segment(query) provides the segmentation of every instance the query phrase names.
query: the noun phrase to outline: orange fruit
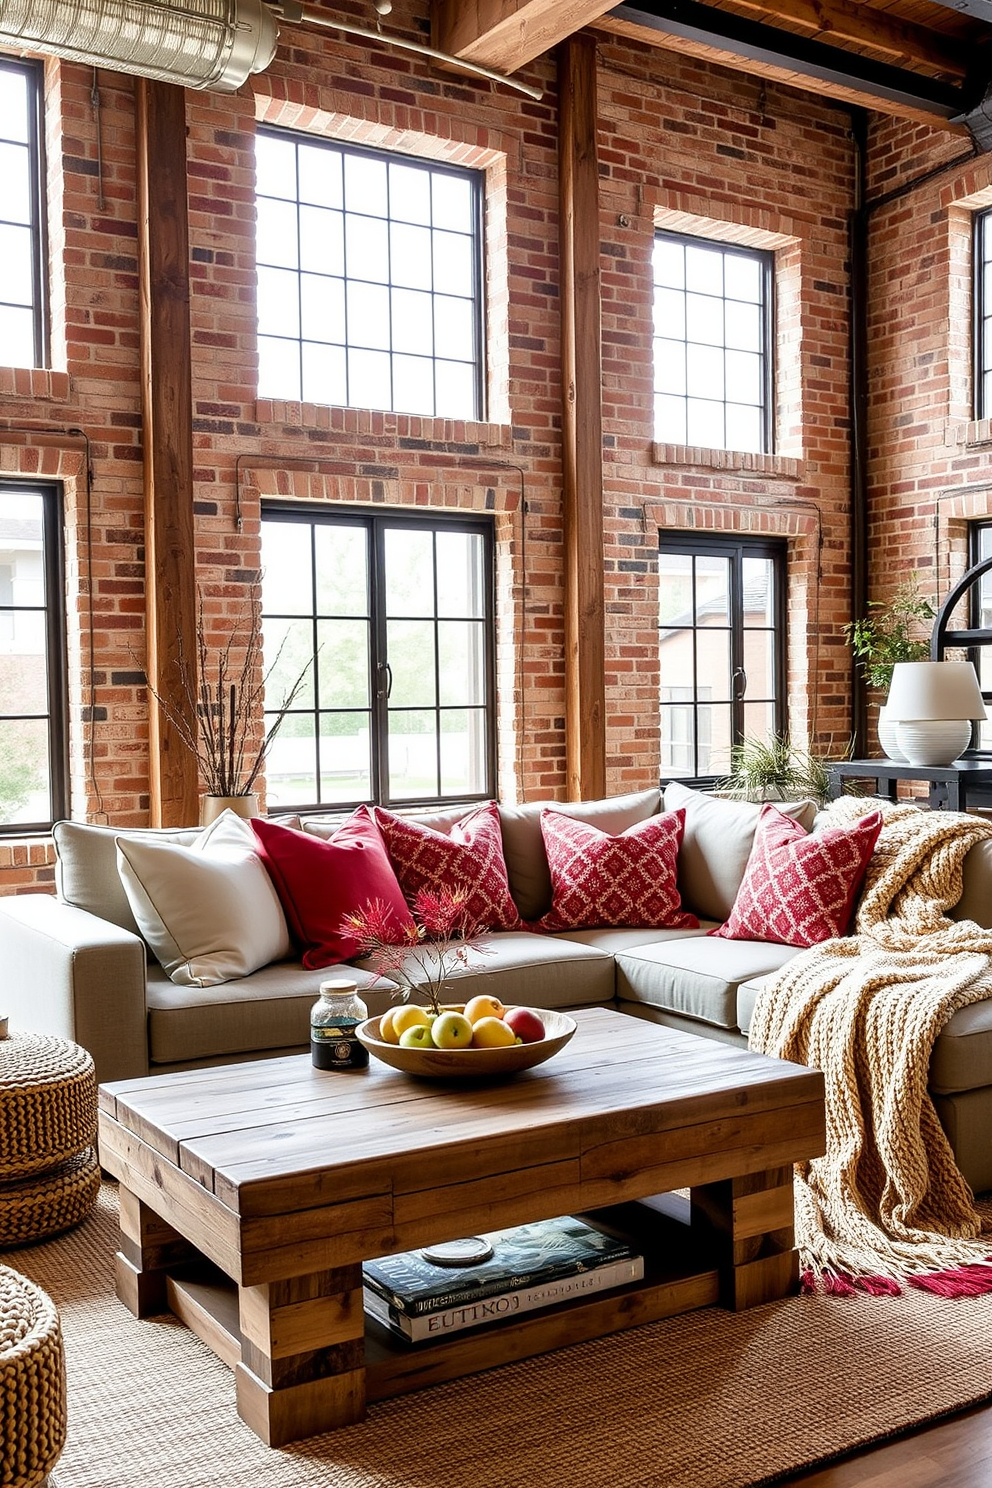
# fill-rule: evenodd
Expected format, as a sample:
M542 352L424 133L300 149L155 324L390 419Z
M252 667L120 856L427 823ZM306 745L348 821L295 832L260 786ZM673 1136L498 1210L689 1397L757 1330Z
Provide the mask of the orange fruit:
M500 1018L489 1016L482 1018L473 1025L472 1047L493 1048L510 1046L516 1044L516 1036L511 1028Z
M464 1015L468 1020L473 1025L483 1018L488 1017L502 1018L506 1009L499 999L494 996L486 994L479 994L470 999L464 1010Z

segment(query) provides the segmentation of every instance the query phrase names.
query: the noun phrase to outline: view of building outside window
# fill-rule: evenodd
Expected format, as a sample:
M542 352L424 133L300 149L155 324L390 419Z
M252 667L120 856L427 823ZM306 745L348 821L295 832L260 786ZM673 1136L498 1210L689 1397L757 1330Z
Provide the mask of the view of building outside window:
M730 773L732 747L746 737L767 740L775 734L779 709L774 560L735 552L660 551L659 648L661 693L661 764L663 776L689 778L723 776Z
M44 495L34 489L0 487L0 825L50 823L53 815L51 724L52 708L48 630Z
M259 393L265 397L468 419L483 417L480 206L481 180L479 174L305 137L262 130L256 137L256 161Z
M489 547L484 530L383 518L297 519L272 513L263 520L263 626L267 667L273 668L266 687L266 707L275 709L308 658L313 658L307 680L271 747L266 773L269 806L404 802L470 798L490 793L492 710L490 687L491 588Z

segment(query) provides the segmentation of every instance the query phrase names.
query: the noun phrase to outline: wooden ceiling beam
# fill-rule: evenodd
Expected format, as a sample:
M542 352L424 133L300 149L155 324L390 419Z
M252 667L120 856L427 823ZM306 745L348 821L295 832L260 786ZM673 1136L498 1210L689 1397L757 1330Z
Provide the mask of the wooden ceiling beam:
M675 51L719 66L830 98L840 102L966 134L964 126L953 121L969 108L960 90L947 83L894 67L772 27L760 25L734 13L689 1L674 6L652 0L620 5L596 24L598 28L648 46Z
M968 72L972 48L937 31L911 23L852 0L735 0L735 4L773 23L776 19L802 27L828 43L837 40L864 46L910 65L928 66L935 71L964 78Z
M510 74L604 14L615 4L615 0L432 0L432 44L450 55Z
M992 25L992 0L932 0L937 4L965 15L973 19L980 20Z

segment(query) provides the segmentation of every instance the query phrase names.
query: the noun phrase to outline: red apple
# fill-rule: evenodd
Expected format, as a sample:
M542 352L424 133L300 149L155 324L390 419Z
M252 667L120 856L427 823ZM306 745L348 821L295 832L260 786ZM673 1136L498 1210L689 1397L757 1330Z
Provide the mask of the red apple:
M524 1044L527 1044L543 1040L546 1035L543 1023L538 1015L526 1007L509 1008L504 1015L504 1021Z

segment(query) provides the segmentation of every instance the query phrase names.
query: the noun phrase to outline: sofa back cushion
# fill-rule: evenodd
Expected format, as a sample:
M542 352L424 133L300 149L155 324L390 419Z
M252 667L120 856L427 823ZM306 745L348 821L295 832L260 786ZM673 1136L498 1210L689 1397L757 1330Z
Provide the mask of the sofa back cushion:
M967 854L963 864L963 892L957 905L949 911L950 917L959 920L972 920L985 928L992 928L992 840L985 839L976 843Z
M541 814L544 809L596 826L600 831L615 836L658 812L661 805L661 789L654 788L641 792L586 802L536 801L513 806L499 805L499 813L504 855L510 891L522 918L529 922L538 920L551 909L553 893L551 876L541 830Z
M674 781L665 786L664 803L666 810L685 809L685 829L679 856L679 887L684 907L702 918L723 922L729 917L745 872L761 810L761 804L727 799L699 792ZM798 821L808 831L812 826L816 808L812 801L774 803L782 813Z

